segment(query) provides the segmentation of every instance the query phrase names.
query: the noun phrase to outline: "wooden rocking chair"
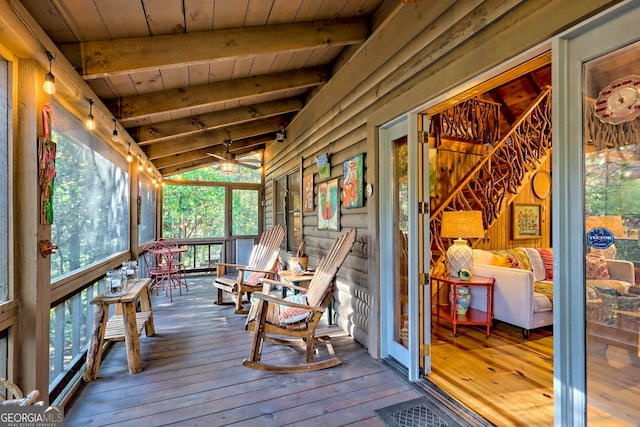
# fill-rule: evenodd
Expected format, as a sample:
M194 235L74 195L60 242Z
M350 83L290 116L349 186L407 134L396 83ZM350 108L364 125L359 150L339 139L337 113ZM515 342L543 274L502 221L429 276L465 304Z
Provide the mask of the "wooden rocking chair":
M251 308L246 324L246 330L253 330L253 338L249 358L243 361L243 365L255 369L282 373L311 371L335 366L341 363L340 358L336 357L329 341L329 336L316 336L316 328L323 314L330 302L336 289L335 278L339 269L351 250L356 238L356 229L353 229L335 241L333 245L325 257L321 260L307 289L266 279L260 280L266 285L262 293L255 293L254 298L258 300ZM306 344L306 363L301 365L287 366L268 365L260 362L262 347L264 341L271 343L298 347ZM271 284L277 284L306 292L306 304L293 302L278 298L267 294ZM315 343L326 343L331 357L326 360L314 362ZM286 310L308 313L304 319L295 323L284 323L287 319L285 313L281 312L281 306L286 306ZM290 338L276 338L267 335L285 336Z
M259 279L273 277L276 269L280 247L285 237L285 230L283 225L277 225L262 234L258 243L253 247L248 264L244 265L224 263L217 263L217 276L213 283L214 287L217 288L217 298L214 304L223 305L235 305L235 314L246 314L249 310L243 310L243 295L247 293L247 302L249 302L252 293L261 291L263 286ZM225 275L227 267L237 268L237 274ZM233 302L223 302L223 292L229 293Z

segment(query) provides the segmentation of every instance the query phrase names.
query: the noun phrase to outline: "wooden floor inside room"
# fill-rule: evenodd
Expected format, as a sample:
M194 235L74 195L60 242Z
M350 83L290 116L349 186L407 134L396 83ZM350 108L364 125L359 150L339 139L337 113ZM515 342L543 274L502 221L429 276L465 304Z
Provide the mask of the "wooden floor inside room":
M458 337L454 336L449 323L443 322L439 325L434 321L432 332L432 373L428 376L428 380L494 424L501 426L553 426L553 337L551 329L531 330L528 341L523 339L521 329L497 321L490 337L486 338L484 328L458 325Z
M344 363L333 368L318 371L293 374L275 374L242 367L242 360L248 356L251 340L250 333L244 330L244 316L233 314L233 307L213 305L214 293L211 276L188 277L189 291L181 296L175 294L173 303L162 293L152 298L156 337L140 337L143 371L137 374L128 374L124 342L117 342L104 357L97 380L84 386L65 414L65 426L224 426L228 425L257 426L303 425L308 426L333 426L352 425L385 426L373 410L412 400L421 396L386 365L370 357L364 348L335 326L323 325L323 333L331 335L335 353ZM302 362L304 357L291 349L265 344L263 360L282 364ZM326 354L326 347L320 346L319 358Z
M432 332L432 371L427 380L473 411L497 426L554 426L553 351L553 335L551 327L531 331L528 340L523 339L521 329L501 322L496 322L490 338L486 338L484 328L471 326L458 326L458 337L454 336L450 324L444 321L439 325L434 321ZM589 406L587 412L588 425L596 426L625 426L638 425L640 413L636 398L640 393L640 365L632 361L624 349L610 345L604 353L589 353L587 361L588 381L587 385Z

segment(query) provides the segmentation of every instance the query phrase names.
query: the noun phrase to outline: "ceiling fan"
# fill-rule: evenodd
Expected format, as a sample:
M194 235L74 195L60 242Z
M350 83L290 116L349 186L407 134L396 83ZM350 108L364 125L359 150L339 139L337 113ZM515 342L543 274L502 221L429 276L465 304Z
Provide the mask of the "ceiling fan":
M251 158L238 160L235 153L230 152L231 140L227 140L222 143L226 146L226 151L221 154L207 153L206 154L219 160L218 167L222 172L229 174L236 173L238 166L240 166L255 170L259 169L259 166L251 163L261 162L259 159Z

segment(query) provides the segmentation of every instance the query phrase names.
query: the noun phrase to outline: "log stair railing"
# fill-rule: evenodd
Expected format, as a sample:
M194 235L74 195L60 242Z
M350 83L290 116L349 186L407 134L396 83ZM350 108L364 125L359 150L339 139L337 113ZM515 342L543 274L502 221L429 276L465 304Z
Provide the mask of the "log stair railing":
M486 231L508 207L521 189L529 181L529 177L544 163L552 145L551 136L551 87L547 86L514 124L506 135L463 177L450 194L439 206L432 210L430 217L431 247L431 269L443 261L447 247L444 240L440 235L442 212L450 210L478 210L482 212L484 227ZM473 247L481 239L472 242Z

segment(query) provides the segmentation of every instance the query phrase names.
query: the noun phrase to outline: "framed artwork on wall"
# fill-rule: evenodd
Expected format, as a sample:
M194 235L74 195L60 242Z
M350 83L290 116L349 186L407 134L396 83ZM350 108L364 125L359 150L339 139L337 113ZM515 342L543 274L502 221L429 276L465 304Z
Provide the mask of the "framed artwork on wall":
M329 160L328 154L322 154L317 156L316 161L318 169L318 176L319 180L327 179L331 177L331 166Z
M362 153L347 160L343 163L343 204L345 208L356 208L364 206L364 154Z
M318 219L318 229L325 230L339 231L340 204L338 178L337 178L318 184L318 201L317 205Z
M512 239L524 239L541 238L541 203L530 203L514 202L512 205Z
M312 212L315 206L314 203L314 185L313 174L303 177L303 212Z

